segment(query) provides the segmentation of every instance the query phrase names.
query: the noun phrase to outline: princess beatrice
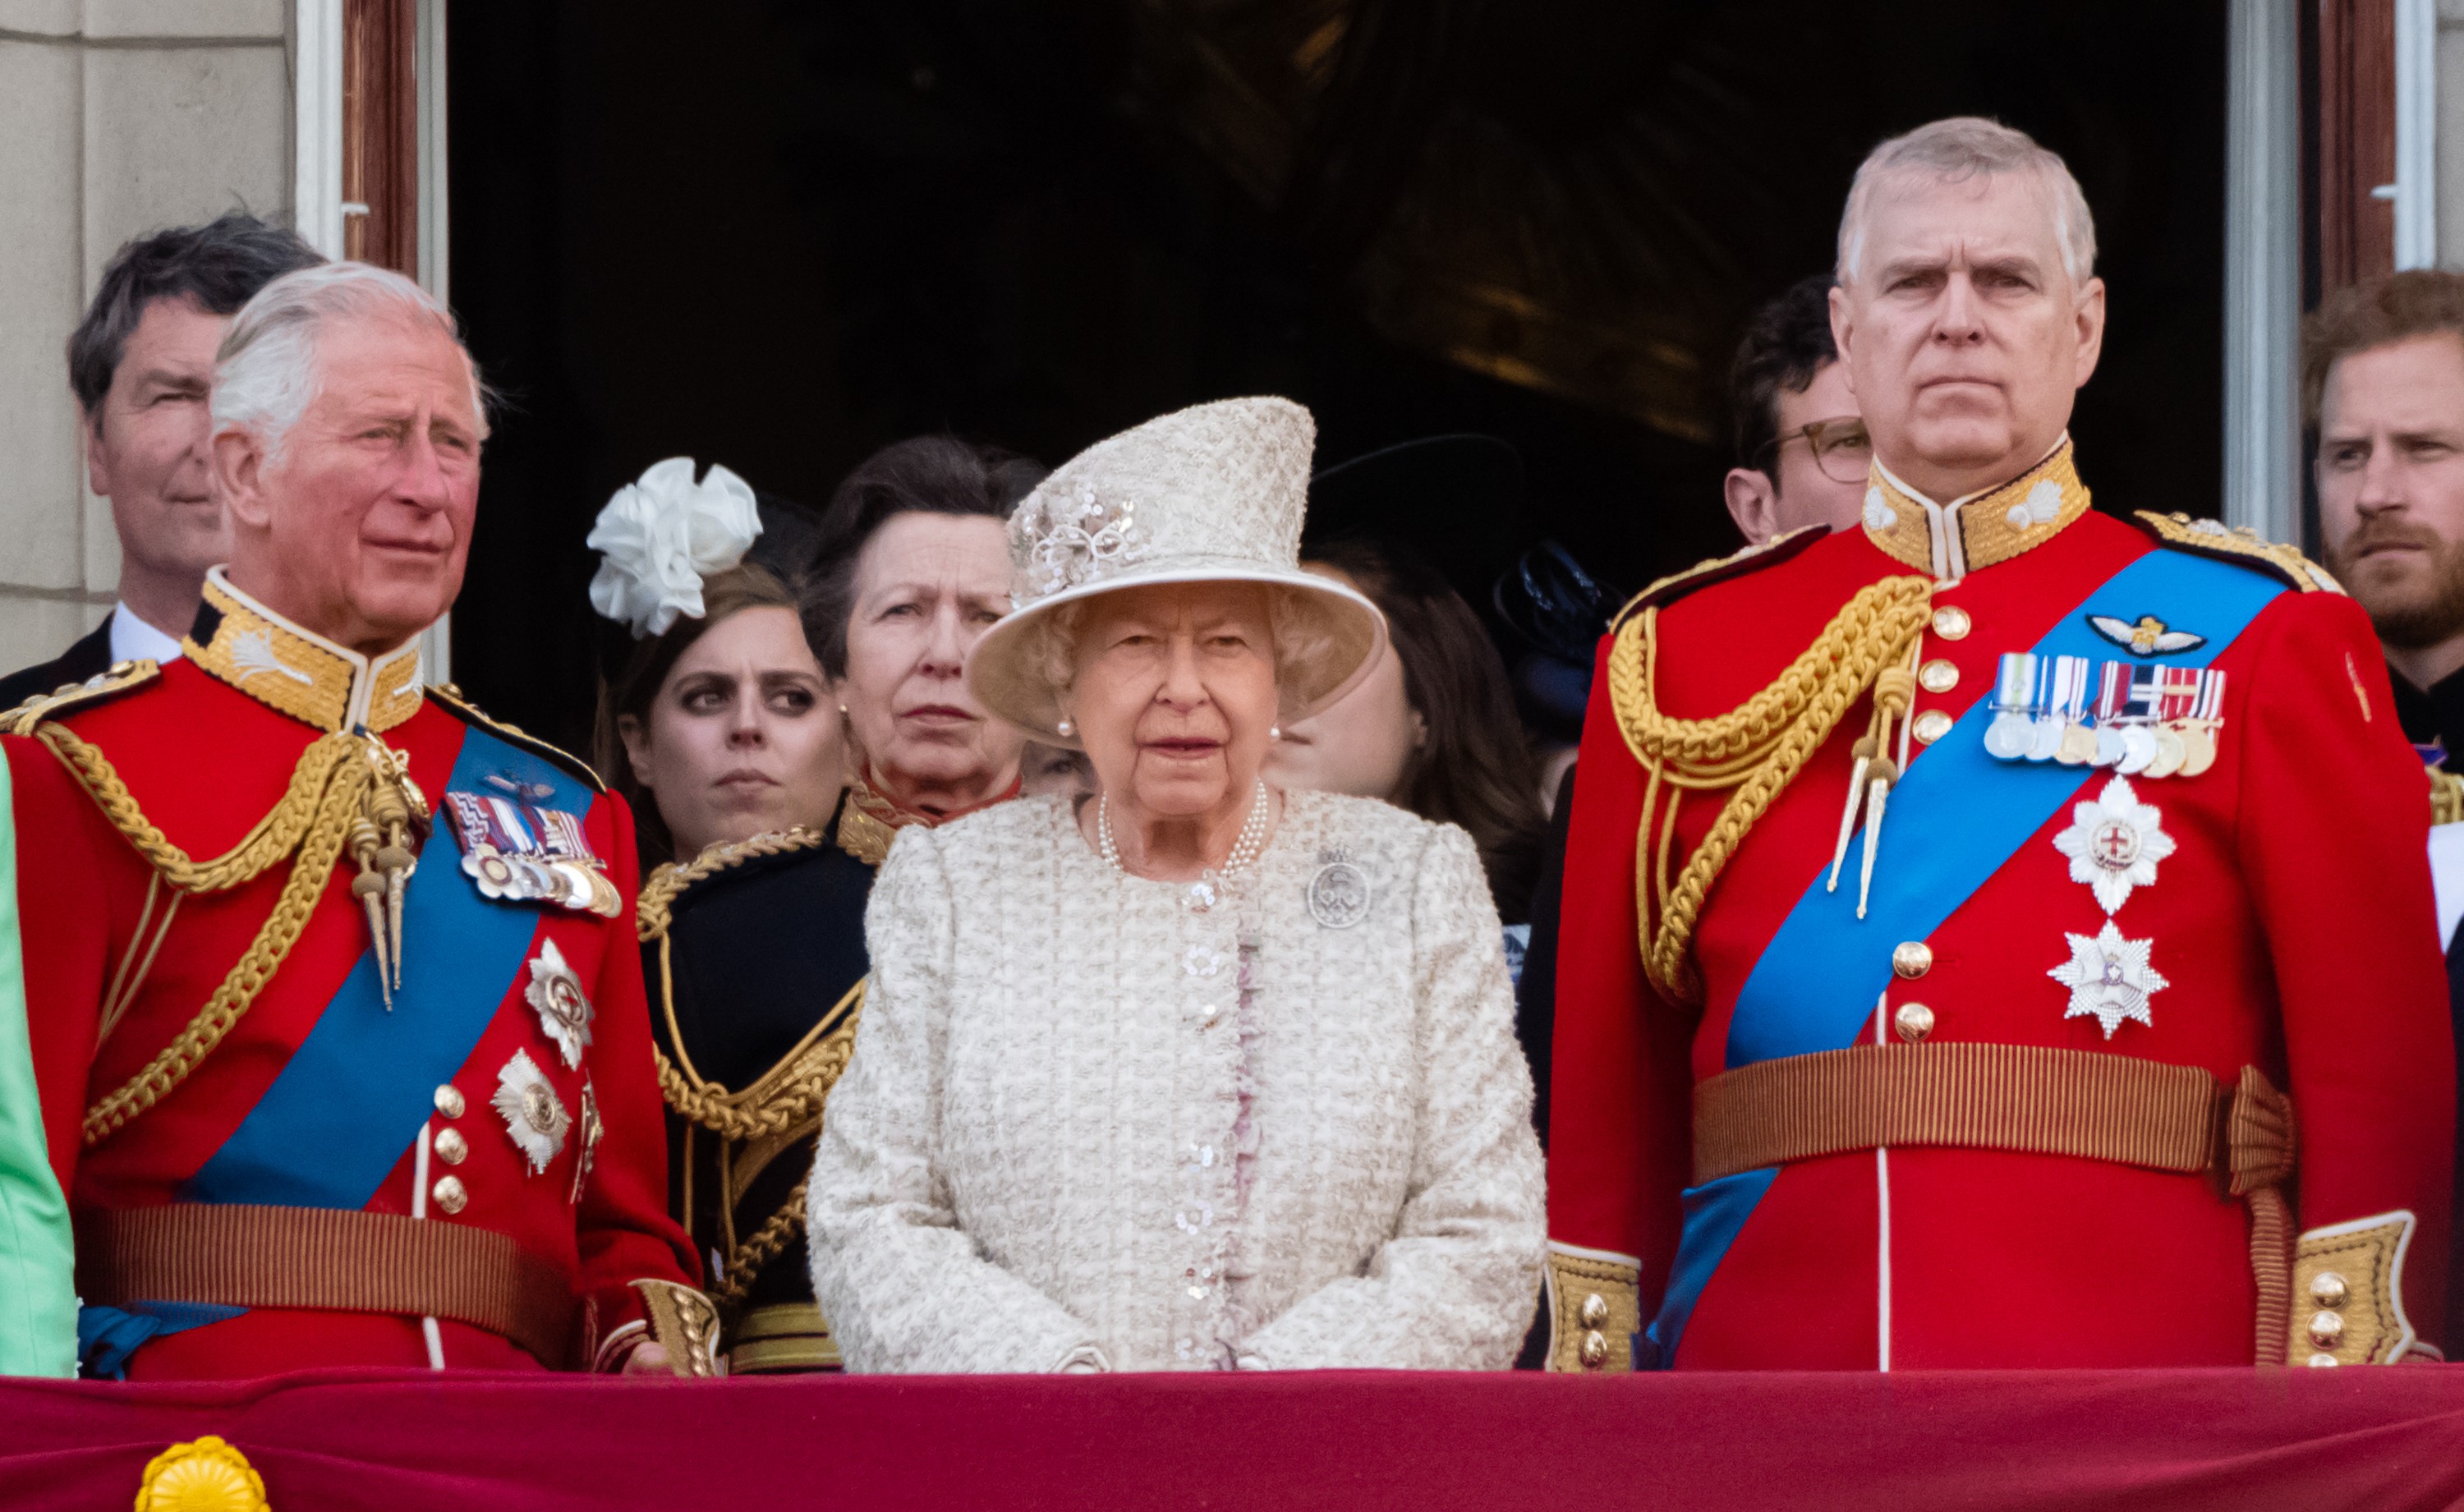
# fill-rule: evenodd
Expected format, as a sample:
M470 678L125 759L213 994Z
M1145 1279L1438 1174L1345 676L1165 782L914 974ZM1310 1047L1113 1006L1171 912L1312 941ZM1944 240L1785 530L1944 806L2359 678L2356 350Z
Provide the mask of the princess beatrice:
M866 925L874 975L850 1067L832 1098L808 1192L812 1279L851 1370L940 1372L1325 1368L1494 1369L1509 1365L1531 1314L1543 1253L1543 1176L1494 909L1470 839L1377 801L1272 788L1257 775L1281 724L1340 697L1380 650L1385 626L1367 600L1294 567L1314 430L1307 410L1278 398L1200 405L1101 442L1055 472L1012 516L1015 607L971 653L968 684L984 706L1040 740L1086 751L1098 794L1017 800L938 828L902 831L877 881Z

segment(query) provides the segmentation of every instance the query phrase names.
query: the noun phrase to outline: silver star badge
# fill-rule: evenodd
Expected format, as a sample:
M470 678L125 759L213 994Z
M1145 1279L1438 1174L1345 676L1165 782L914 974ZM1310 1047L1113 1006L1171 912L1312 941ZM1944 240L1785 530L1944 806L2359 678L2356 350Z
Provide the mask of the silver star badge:
M498 1087L490 1100L507 1125L508 1135L522 1151L533 1173L543 1172L561 1150L572 1120L539 1066L524 1051L517 1048L498 1075Z
M595 1014L579 979L553 940L543 940L539 955L528 963L531 980L524 987L524 997L539 1014L543 1031L556 1042L567 1068L579 1068L592 1040L591 1025Z
M2149 965L2153 940L2126 940L2109 918L2098 935L2092 937L2065 932L2073 956L2047 975L2071 989L2071 1001L2064 1018L2095 1017L2108 1041L2125 1019L2152 1027L2148 998L2170 984Z
M2157 863L2175 852L2175 842L2161 829L2161 813L2155 806L2139 801L2126 777L2115 776L2096 799L2075 803L2072 824L2054 838L2055 846L2070 858L2071 880L2090 886L2108 916L2119 910L2136 886L2151 886L2157 879Z

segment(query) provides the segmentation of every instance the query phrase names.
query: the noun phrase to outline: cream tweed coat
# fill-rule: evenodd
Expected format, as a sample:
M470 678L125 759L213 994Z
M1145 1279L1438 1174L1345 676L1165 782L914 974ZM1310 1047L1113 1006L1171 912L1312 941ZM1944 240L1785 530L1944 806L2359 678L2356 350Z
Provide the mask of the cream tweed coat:
M902 829L872 892L867 925L873 973L850 1066L830 1098L807 1198L814 1288L850 1370L939 1372L1256 1368L1507 1368L1531 1317L1544 1254L1544 1177L1497 920L1474 847L1464 833L1374 800L1294 791L1264 856L1203 911L1188 907L1190 886L1124 877L1092 853L1063 798L1014 800L942 827ZM1321 923L1309 905L1312 878L1339 858L1368 876L1367 913L1345 928Z

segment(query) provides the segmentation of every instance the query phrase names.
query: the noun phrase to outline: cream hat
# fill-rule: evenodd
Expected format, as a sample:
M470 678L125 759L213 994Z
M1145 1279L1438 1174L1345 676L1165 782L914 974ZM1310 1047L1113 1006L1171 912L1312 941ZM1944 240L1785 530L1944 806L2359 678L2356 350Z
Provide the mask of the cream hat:
M1170 413L1098 443L1053 471L1018 508L1007 525L1014 572L1013 609L979 639L967 660L967 685L986 709L1046 743L1075 747L1076 738L1063 735L1048 637L1062 607L1117 590L1153 584L1249 581L1269 587L1277 618L1278 675L1287 720L1303 717L1348 693L1375 663L1387 636L1381 612L1357 591L1296 566L1315 431L1308 409L1284 398L1261 397L1215 402Z

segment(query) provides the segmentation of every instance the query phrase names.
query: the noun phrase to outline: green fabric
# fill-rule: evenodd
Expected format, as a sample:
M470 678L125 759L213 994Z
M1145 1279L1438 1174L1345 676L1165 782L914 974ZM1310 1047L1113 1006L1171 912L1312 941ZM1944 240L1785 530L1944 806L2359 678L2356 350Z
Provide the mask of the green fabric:
M17 897L16 842L8 762L0 756L0 1374L69 1377L77 1370L77 1301L74 1285L74 1247L67 1205L49 1160L41 1107L32 1062Z

